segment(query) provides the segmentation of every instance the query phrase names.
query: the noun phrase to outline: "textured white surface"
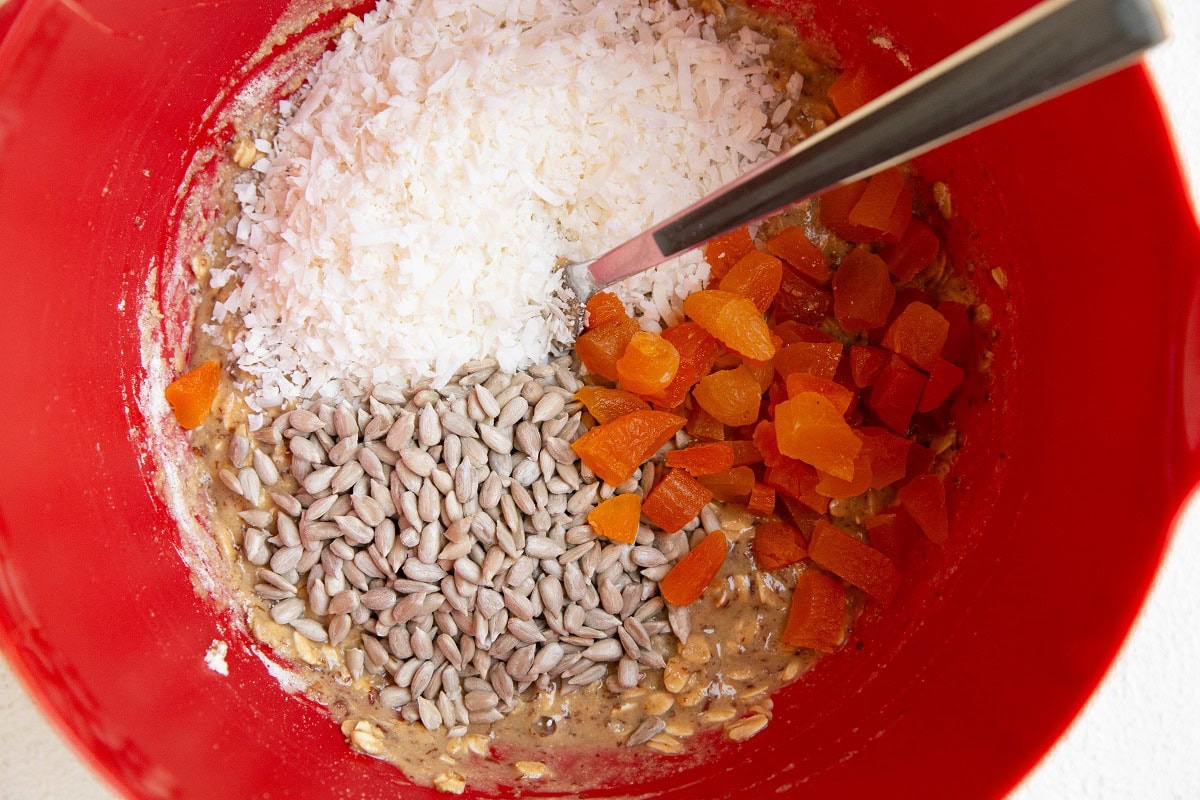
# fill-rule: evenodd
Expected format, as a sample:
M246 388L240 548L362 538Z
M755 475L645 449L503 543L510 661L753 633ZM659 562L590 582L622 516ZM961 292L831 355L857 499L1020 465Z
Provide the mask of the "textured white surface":
M1193 616L1200 602L1200 506L1194 499L1180 526L1147 605L1116 665L1070 730L1032 775L1011 795L1010 800L1108 800L1200 798L1200 685L1193 666L1200 662L1200 629ZM0 795L8 800L110 800L115 796L88 771L38 713L4 663L0 662ZM1175 39L1154 53L1150 63L1163 93L1196 197L1200 171L1200 93L1196 92L1196 76L1200 66L1200 5L1193 0L1166 0L1167 12L1172 16Z

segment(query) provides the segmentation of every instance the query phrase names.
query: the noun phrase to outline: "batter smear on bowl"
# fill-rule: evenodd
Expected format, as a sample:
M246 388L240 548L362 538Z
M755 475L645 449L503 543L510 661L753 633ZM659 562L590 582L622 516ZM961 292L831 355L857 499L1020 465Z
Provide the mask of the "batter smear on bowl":
M865 101L850 77L805 54L778 21L731 6L614 0L493 4L440 0L418 4L384 3L344 30L304 83L232 143L227 190L234 201L193 258L200 290L189 371L166 390L211 501L208 525L223 547L251 631L303 676L310 695L327 705L355 749L396 763L413 779L451 793L535 780L545 790L571 791L586 781L579 754L647 749L673 758L612 762L651 773L680 769L713 749L749 739L771 722L771 693L843 643L865 605L885 605L904 588L908 552L949 538L945 480L957 445L950 410L975 359L979 312L940 244L934 192L901 167L842 188L590 298L585 331L572 344L555 265L602 253Z

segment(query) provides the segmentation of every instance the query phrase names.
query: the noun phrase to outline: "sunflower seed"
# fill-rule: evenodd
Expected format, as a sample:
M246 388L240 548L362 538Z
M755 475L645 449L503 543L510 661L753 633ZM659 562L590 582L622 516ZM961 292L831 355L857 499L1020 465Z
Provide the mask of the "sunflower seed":
M292 621L290 624L295 631L306 638L317 643L328 643L328 635L325 629L318 621L306 617L302 617Z
M411 443L416 426L416 415L408 411L402 411L398 416L386 435L385 444L391 450L399 452L402 448Z
M405 467L418 477L427 478L437 465L436 461L427 451L411 447L399 451L400 458Z
M568 680L568 684L575 686L584 686L602 680L607 673L608 667L603 664L595 664L578 674Z
M667 613L668 623L672 631L679 640L681 644L686 644L690 636L690 612L686 606L676 606L668 603L667 608Z
M325 422L317 415L305 409L296 409L289 414L286 423L291 428L304 434L308 434L313 433L326 427Z
M368 544L374 541L375 533L373 529L357 517L353 516L337 516L333 520L346 539L354 544L361 545Z
M545 642L545 636L534 623L514 617L509 619L507 629L516 639L527 644L540 643Z
M442 725L442 717L436 705L432 702L423 697L418 697L417 700L421 724L427 729L431 731L436 729Z
M454 495L460 503L467 503L476 496L477 485L474 478L474 469L469 460L459 463L454 475Z
M465 438L478 438L480 434L475 427L477 423L464 414L451 411L447 411L441 415L440 421L443 431Z
M614 639L603 639L593 644L582 651L582 657L597 662L604 662L615 661L622 657L622 648L618 640Z
M519 421L523 419L529 408L528 402L525 398L518 395L511 398L504 404L496 420L496 427L501 428L508 428L514 425Z
M626 741L626 747L634 747L644 744L656 735L660 733L666 726L665 721L659 717L647 717L635 730Z
M565 405L565 401L562 395L556 392L545 392L537 402L531 420L534 425L551 419L557 416L562 412Z
M490 425L481 422L478 426L478 434L480 441L494 454L508 454L512 451L513 441L513 430L510 426Z

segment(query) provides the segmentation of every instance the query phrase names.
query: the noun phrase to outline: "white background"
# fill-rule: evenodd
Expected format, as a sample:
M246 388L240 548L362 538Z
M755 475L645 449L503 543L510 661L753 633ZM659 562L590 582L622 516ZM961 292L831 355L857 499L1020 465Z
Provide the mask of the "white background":
M1194 501L1182 521L1151 596L1123 652L1100 689L1066 735L1041 764L1011 796L1009 800L1159 800L1200 798L1200 675L1200 621L1195 616L1200 596L1200 502ZM88 771L45 722L0 659L0 797L9 800L111 800L115 796ZM1195 195L1200 173L1200 6L1195 0L1165 0L1175 38L1152 54L1149 61L1161 88Z

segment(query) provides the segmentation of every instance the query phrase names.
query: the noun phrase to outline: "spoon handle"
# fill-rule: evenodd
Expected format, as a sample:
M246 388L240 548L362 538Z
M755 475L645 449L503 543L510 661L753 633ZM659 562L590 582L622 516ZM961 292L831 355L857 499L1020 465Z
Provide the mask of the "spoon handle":
M586 265L596 289L644 270L727 231L762 218L824 190L865 177L1038 102L1129 64L1143 51L1165 39L1165 27L1154 0L1046 0L1026 12L679 213Z

